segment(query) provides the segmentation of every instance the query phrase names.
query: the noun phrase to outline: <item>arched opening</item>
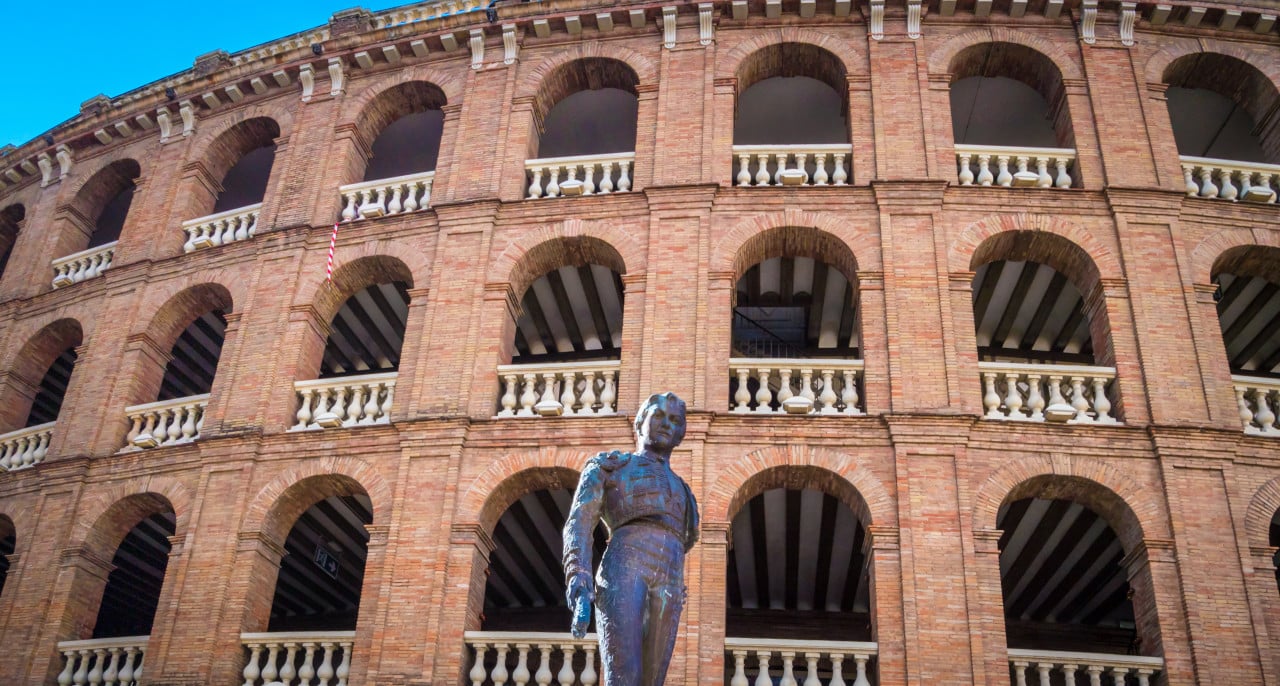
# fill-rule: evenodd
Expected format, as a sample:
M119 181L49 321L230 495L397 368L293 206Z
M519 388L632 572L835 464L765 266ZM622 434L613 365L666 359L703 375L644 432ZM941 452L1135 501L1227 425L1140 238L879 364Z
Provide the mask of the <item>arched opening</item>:
M436 84L420 81L408 81L383 91L367 104L357 120L357 148L365 154L354 154L349 161L346 176L348 183L339 189L343 202L341 217L344 222L424 209L429 206L435 170L443 134L445 95Z
M1022 483L1007 496L998 513L1001 582L1007 641L1012 661L1022 651L1041 653L1046 650L1096 654L1075 666L1052 665L1052 683L1087 684L1090 667L1116 668L1122 684L1138 684L1131 656L1159 656L1161 644L1157 627L1147 626L1154 617L1154 600L1149 569L1140 561L1126 561L1127 555L1143 537L1132 511L1119 497L1094 483L1074 477L1041 476ZM1028 665L1026 673L1036 678L1036 668ZM1141 568L1133 575L1126 564ZM1159 671L1159 661L1150 661L1155 671Z
M1280 377L1280 248L1261 246L1241 246L1224 252L1215 263L1213 273L1218 316L1243 426L1247 433L1280 434L1280 395L1272 391Z
M738 276L732 313L729 406L733 412L855 414L862 412L861 316L858 306L856 261L848 246L834 236L816 229L787 227L769 230L753 238L740 249L734 266Z
M295 428L323 428L388 423L406 330L412 278L404 264L391 258L371 257L357 260L336 271L332 287L326 287L317 304L317 311L331 313L322 349L318 339L309 342L304 351L318 373L317 380L297 383L300 407Z
M815 678L826 684L837 668L852 683L856 672L870 667L868 677L875 684L874 651L873 582L866 535L867 519L865 504L852 485L824 469L783 467L757 475L735 495L726 572L726 684L738 675L757 680L763 671L770 683L794 669L796 682ZM779 649L792 650L801 660L788 667ZM760 649L775 641L790 642L790 649L780 644L771 650ZM796 648L808 641L825 643L807 648ZM808 651L822 657L816 662L807 661ZM840 654L840 666L833 664L832 653Z
M92 639L130 636L146 636L150 634L164 578L171 546L169 539L175 534L175 514L169 509L150 514L131 527L117 548L111 562L113 568L108 577L94 626Z
M997 419L1114 423L1120 417L1114 382L1114 361L1099 274L1089 255L1069 240L1048 232L1014 231L991 237L981 244L971 260L974 276L972 292L974 319L986 417ZM1090 371L1057 371L1053 368L1076 365L1091 367Z
M555 68L544 80L542 88L535 99L533 112L536 135L530 137L526 174L529 198L629 191L637 127L639 76L626 62L609 58L581 58Z
M26 210L24 205L14 204L0 210L0 278L2 278L8 263L19 232L25 219Z
M1280 96L1274 83L1255 67L1237 58L1215 53L1195 53L1175 59L1164 69L1163 82L1169 86L1166 95L1171 124L1186 178L1188 195L1267 202L1275 202L1275 189L1280 187L1280 177L1270 168L1247 169L1253 163L1280 164L1280 131L1274 111ZM1245 170L1223 168L1222 164L1245 164Z
M28 341L17 356L0 400L0 433L0 447L0 469L9 471L33 466L44 459L52 436L53 429L69 385L77 354L76 349L83 341L81 329L76 320L62 319L44 327Z
M1051 59L1034 49L1015 43L991 42L971 46L961 51L952 59L950 96L953 134L959 162L961 184L993 185L1027 187L1069 187L1073 184L1075 152L1074 136L1061 72Z
M498 416L571 415L611 414L616 410L617 376L621 351L624 292L621 274L626 270L621 257L613 247L595 237L553 240L534 247L517 266L512 285L524 288L520 295L520 310L514 321L511 365L502 365L498 373L505 387L499 401Z
M11 566L10 556L14 554L16 547L16 529L11 519L5 515L0 515L0 597L1 599L8 579L8 573Z
M738 68L733 140L734 146L734 176L736 185L841 185L849 178L850 139L848 81L845 67L840 58L820 47L802 43L781 43L763 48L746 58Z
M264 117L258 117L241 122L219 136L209 154L208 163L215 176L221 175L220 189L213 201L211 213L216 214L262 203L274 161L276 145L275 141L281 134L279 126L274 120Z
M243 630L255 637L244 642L249 655L244 677L267 683L309 670L315 675L325 664L332 675L345 679L357 657L353 651L367 560L374 506L364 487L345 475L325 474L305 478L285 489L268 512L261 531L262 555L254 562L253 577L256 586L247 599ZM293 632L312 632L313 648L302 651Z
M109 269L114 258L115 247L128 216L141 169L136 160L126 159L111 163L93 175L80 190L72 202L70 211L66 213L67 219L75 228L60 241L59 250L64 254L53 262L54 274L53 287L57 288L71 285L94 277Z
M483 601L477 624L480 632L498 632L506 639L519 634L566 634L572 622L572 613L567 607L562 534L580 474L566 468L534 468L509 477L495 488L482 516L483 526L492 527L490 536L495 548L488 554L487 567L472 574L473 583L482 582L484 587ZM563 683L578 683L589 659L581 646L556 644L528 656L527 666L531 674L545 667ZM483 671L478 681L491 685L500 660L509 674L516 670L519 652L507 650L519 640L500 640L494 643L470 641L474 650L467 658L473 680ZM593 532L593 573L598 567L607 543L607 528L600 522ZM596 631L593 619L589 631ZM593 660L592 669L600 668Z
M1269 533L1268 542L1270 546L1276 547L1280 548L1280 509L1273 516L1269 526ZM1273 563L1276 567L1275 571L1275 575L1277 586L1277 590L1280 591L1280 549L1273 556Z

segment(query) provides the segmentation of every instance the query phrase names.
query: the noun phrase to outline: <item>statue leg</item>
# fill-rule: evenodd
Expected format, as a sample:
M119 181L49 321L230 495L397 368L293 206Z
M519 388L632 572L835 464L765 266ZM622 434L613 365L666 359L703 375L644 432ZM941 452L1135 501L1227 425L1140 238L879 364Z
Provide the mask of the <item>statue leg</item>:
M642 671L642 643L647 586L639 573L626 569L625 561L620 564L610 565L608 570L602 569L597 589L596 624L599 636L603 681L603 686L640 686Z
M680 626L680 619L684 602L684 588L679 569L675 569L676 578L667 583L656 586L649 591L647 598L648 631L644 637L644 645L643 652L645 657L642 686L663 686Z

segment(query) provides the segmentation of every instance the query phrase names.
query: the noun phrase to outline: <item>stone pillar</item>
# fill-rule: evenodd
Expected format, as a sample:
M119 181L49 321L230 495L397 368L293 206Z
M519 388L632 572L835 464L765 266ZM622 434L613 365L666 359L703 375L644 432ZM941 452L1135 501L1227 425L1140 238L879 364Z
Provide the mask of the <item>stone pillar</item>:
M1245 569L1248 594L1250 599L1250 619L1258 640L1258 650L1263 657L1262 668L1265 684L1280 684L1280 665L1273 657L1280 654L1280 604L1276 603L1277 585L1275 558L1278 548L1274 546L1250 547Z
M446 580L450 588L454 589L454 598L440 609L438 619L427 636L428 644L434 647L433 664L423 676L427 683L469 683L465 677L470 668L470 653L463 640L465 630L479 630L481 623L480 615L483 607L488 564L495 545L488 532L477 524L459 524L452 526L449 539Z
M53 683L63 665L61 655L56 649L56 642L85 639L91 637L108 577L113 568L109 559L104 559L86 546L63 548L59 557L56 569L52 571L53 579L49 605L43 619L43 625L33 645L28 674L31 683Z
M725 403L730 383L729 361L733 357L732 340L733 302L737 276L732 272L708 272L707 302L703 324L708 332L706 343L706 361L700 379L694 382L701 385L706 404L698 408L714 412L723 412L729 409Z
M228 372L221 374L216 373L210 391L210 396L202 422L201 436L206 438L216 435L222 431L223 418L239 412L229 403L233 374ZM219 363L222 358L236 359L236 346L241 342L241 322L244 316L243 310L224 314L226 324L223 343L219 356ZM224 370L231 366L219 364L217 369Z
M520 126L525 117L508 107L514 94L514 70L499 63L481 70L468 70L463 90L466 94L459 115L456 140L450 142L453 146L448 162L449 169L467 172L452 175L443 202L450 203L493 198L500 195L501 181L509 175L522 176L523 163L518 140L505 141L499 133ZM520 157L518 169L510 166ZM502 198L509 197L503 188ZM442 144L441 160L445 153Z
M392 422L411 417L416 409L418 400L432 389L447 380L434 378L429 359L423 355L423 349L430 339L430 330L427 322L431 290L426 287L415 287L407 291L409 299L406 321L406 334L402 343L391 417Z
M1114 400L1111 415L1127 424L1144 424L1151 421L1149 400L1143 366L1140 359L1127 280L1114 278L1103 278L1096 287L1083 294L1082 308L1088 320L1094 351L1094 357L1098 365L1115 367L1117 378L1115 382L1118 391L1112 393Z
M630 171L632 191L641 191L653 184L655 179L659 177L659 168L669 162L665 153L671 151L664 140L660 154L658 145L657 128L664 115L659 108L659 85L651 83L637 85L637 124L635 144L635 160Z
M875 174L869 178L880 180L922 179L930 176L923 112L923 91L920 72L921 42L907 36L904 16L885 17L885 37L879 40L868 39L871 106L871 118L874 123ZM860 185L867 177L856 163L852 182ZM855 148L855 160L861 162L866 156L866 150ZM851 118L855 117L854 100L851 96Z
M457 138L459 134L462 105L457 103L450 103L441 107L443 121L434 179L432 185L432 205L451 198L456 176L466 173L470 166L465 164L459 168L452 164L441 164L454 158Z
M1121 564L1133 593L1132 600L1138 634L1142 642L1139 654L1163 657L1165 661L1163 676L1165 684L1195 683L1195 666L1178 566L1175 556L1174 544L1172 540L1147 538L1143 540L1122 559Z
M892 390L890 375L890 352L894 346L890 346L884 314L886 310L884 279L884 272L859 270L857 274L857 287L858 307L861 313L859 339L860 353L864 361L863 403L868 415L881 414L890 411Z
M949 273L949 300L953 324L954 348L957 368L953 370L959 393L959 406L964 413L978 415L984 414L976 335L976 323L974 319L973 292L973 282L977 273L970 271Z
M620 369L618 378L616 408L618 414L629 414L634 412L649 394L641 386L641 359L645 325L647 273L634 271L621 276L623 287L622 338L620 354Z
M1140 100L1143 112L1144 131L1148 145L1152 152L1157 176L1149 185L1168 190L1175 190L1185 194L1185 180L1180 161L1180 157L1169 112L1167 93L1169 84L1148 82Z
M1103 184L1112 187L1158 187L1155 163L1150 146L1133 144L1134 137L1142 138L1143 111L1136 86L1140 81L1134 67L1136 56L1130 48L1123 46L1117 41L1101 38L1093 45L1081 44L1080 49L1089 84L1125 84L1125 87L1093 89L1088 96L1093 107L1073 107L1080 98L1072 98L1073 122L1095 120L1101 160L1104 166ZM1092 182L1096 177L1092 172L1086 187L1097 188ZM1077 140L1084 138L1077 123Z
M726 671L724 652L726 634L728 549L731 522L723 521L712 522L702 521L700 540L686 560L686 578L692 581L687 584L691 591L686 608L696 604L698 608L698 633L695 641L689 642L691 662L697 665L697 676L685 683L722 683ZM699 574L695 577L689 573L690 560L696 556ZM674 681L675 674L669 672L668 681ZM682 618L681 625L688 625L688 618Z
M899 530L892 526L868 525L863 554L870 564L870 615L872 619L872 639L878 646L877 670L878 684L885 686L902 686L909 683L905 631L903 569Z
M243 683L242 673L248 657L241 643L240 634L247 632L263 632L267 630L281 561L285 554L283 543L272 540L260 531L240 531L236 534L229 573L219 575L226 612L219 616L216 633L203 648L208 656L209 671L206 684L228 684Z
M975 574L970 584L970 596L978 601L970 607L969 627L973 643L972 650L980 665L975 665L976 672L980 667L993 682L1009 670L1007 636L1004 613L1004 604L999 541L1004 532L994 528L973 528L973 546ZM974 527L988 523L982 522L973 522Z
M472 395L468 408L468 415L477 418L486 418L494 416L500 408L498 400L506 389L505 380L498 375L496 368L499 364L507 364L511 362L515 352L515 324L519 311L519 301L508 282L485 284L480 314L479 330L475 360L471 373L477 392ZM432 404L435 393L429 388L433 383L446 384L448 379L436 378L424 383L418 394L418 403ZM493 393L482 392L486 388L493 388ZM517 387L517 400L520 392Z
M359 602L356 635L353 644L350 675L348 681L352 683L373 683L369 676L374 650L384 633L383 625L379 620L382 616L382 589L388 585L393 570L388 568L388 543L391 526L369 524L365 526L370 536L367 546L364 573Z
M661 49L659 73L664 76L679 75L679 78L660 78L658 84L656 128L655 141L662 141L661 155L655 150L653 157L652 184L660 186L699 183L711 176L703 170L703 157L707 154L704 136L712 133L705 129L707 109L714 106L709 97L711 75L707 68L707 56L709 51L690 36L676 43L675 49Z

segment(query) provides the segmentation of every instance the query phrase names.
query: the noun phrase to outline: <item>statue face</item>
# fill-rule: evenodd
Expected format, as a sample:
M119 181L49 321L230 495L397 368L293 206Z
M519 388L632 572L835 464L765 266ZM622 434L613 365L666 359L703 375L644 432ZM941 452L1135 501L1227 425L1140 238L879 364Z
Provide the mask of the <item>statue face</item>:
M650 406L644 419L638 428L638 438L642 448L663 452L669 452L681 442L685 434L685 411L679 402L669 402L664 399Z

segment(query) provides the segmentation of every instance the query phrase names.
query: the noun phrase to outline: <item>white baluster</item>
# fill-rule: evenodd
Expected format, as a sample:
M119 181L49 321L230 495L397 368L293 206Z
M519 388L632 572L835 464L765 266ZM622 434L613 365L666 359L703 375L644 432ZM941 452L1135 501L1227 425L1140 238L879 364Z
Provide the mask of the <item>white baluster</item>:
M57 683L61 686L69 686L72 682L72 675L75 668L76 659L76 655L75 651L64 651L63 655L65 659L65 664L63 669L57 677Z
M757 650L756 654L758 666L757 671L757 676L753 683L753 686L773 686L773 682L769 674L769 662L772 652L764 650Z
M294 678L298 675L294 664L294 660L298 647L297 643L290 642L283 645L286 649L286 654L279 675L281 680L288 686L292 686Z
M759 384L755 397L757 405L755 409L755 413L770 413L774 410L769 406L773 396L769 386L771 371L769 368L757 368L757 380Z
M364 388L363 384L355 384L350 387L351 393L351 398L349 402L346 406L345 414L346 418L342 423L342 427L349 427L357 424L363 409L363 396Z
M572 686L575 682L577 676L574 671L573 666L573 659L576 652L575 646L571 644L565 644L560 647L562 655L562 667L556 677L559 686ZM479 686L479 684L473 684L473 686Z
M264 683L269 683L277 680L278 674L276 663L278 653L280 646L276 644L270 644L268 647L268 653L264 667L261 674Z
M404 212L409 213L416 211L421 208L418 197L423 186L422 181L414 181L406 184L407 192L403 206Z
M834 158L834 172L832 178L833 185L841 186L846 184L848 177L844 165L845 153L835 153Z
M524 381L524 390L520 398L521 404L521 409L518 413L518 416L536 416L533 409L538 400L535 388L536 382L536 375L531 373L526 373L523 375Z
M984 372L983 375L986 390L984 395L983 402L986 409L986 417L992 419L999 419L1004 417L999 409L1001 401L995 386L996 373L992 372Z
M595 645L589 644L584 646L585 654L585 665L580 680L583 686L593 686L597 683L598 677L595 667Z
M1004 187L1011 187L1013 177L1008 168L1009 156L1005 155L997 156L998 172L996 180L997 185Z
M79 667L72 677L73 683L78 686L82 686L87 683L89 663L89 657L90 651L86 650L78 650L79 658Z
M347 678L350 672L351 653L353 644L350 642L340 642L343 653L342 660L335 673L337 680L336 686L347 686Z
M378 417L375 423L382 424L390 423L390 415L394 400L395 382L387 382L384 387L385 389L385 395L382 404L378 410Z
M558 181L560 170L559 166L551 168L550 173L550 178L546 190L546 197L551 198L559 197L560 193L560 189Z
M1212 176L1213 168L1201 167L1200 175L1201 181L1200 197L1205 198L1217 197L1219 188L1212 183Z
M510 417L515 416L515 406L517 401L516 392L517 376L514 374L504 374L504 392L500 401L503 409L499 411L498 417Z
M616 412L615 402L616 398L615 379L615 371L611 370L604 373L604 386L601 392L600 397L601 408L597 413L601 415L612 415Z
M509 675L506 665L506 656L509 651L509 647L503 644L496 645L497 653L497 661L490 675L494 686L504 686Z
M827 185L828 177L826 169L826 161L827 155L824 153L815 153L815 171L813 177L813 185L820 186Z
M254 211L247 219L248 226L247 233L248 237L252 237L255 236L258 219L260 215L260 211Z
M629 177L629 169L631 164L631 160L624 160L619 162L620 170L619 179L617 185L619 192L626 192L630 190L631 186L631 181ZM592 668L593 672L594 674L594 668Z
M223 232L222 239L222 244L228 244L234 242L236 237L236 228L238 223L235 217L223 219L219 221L219 225Z
M818 399L821 403L820 414L833 414L837 413L835 405L838 398L834 390L834 382L833 384L834 373L834 369L821 369L823 387Z
M589 163L584 165L584 175L583 182L584 186L583 191L583 195L590 195L595 193L594 170L596 165Z
M1073 182L1072 178L1067 171L1069 160L1065 158L1056 158L1055 163L1057 171L1054 184L1055 187L1061 189L1070 188Z
M990 170L989 164L990 160L990 156L985 154L978 155L979 171L977 178L978 185L983 186L991 186L994 180L994 177Z
M403 210L403 202L402 198L403 190L403 184L396 183L392 188L392 196L387 207L387 214L400 214Z
M1073 376L1070 380L1072 388L1072 399L1071 403L1073 407L1077 412L1076 416L1071 421L1084 423L1093 421L1088 414L1089 404L1085 396L1083 377Z
M1102 665L1091 664L1086 667L1089 677L1090 686L1101 686L1101 674L1104 669Z
M601 164L602 175L599 187L599 192L603 194L611 193L614 189L614 183L612 179L614 162L605 162Z
M242 675L245 680L242 686L255 686L260 673L258 662L262 649L261 644L249 644L248 646L251 652L248 662L243 670Z
M775 155L776 163L775 172L772 178L773 185L782 185L782 174L788 169L789 155L787 152L780 152Z
M473 686L482 686L487 676L487 672L484 666L485 658L487 651L487 645L483 643L478 643L473 646L476 654L473 666L469 673L469 677Z
M831 661L832 673L828 686L845 686L845 682L842 675L844 655L841 653L833 653L829 656Z
M1040 686L1050 686L1052 663L1045 663L1041 662L1036 665L1036 668L1039 675Z
M1032 373L1029 373L1027 377L1028 388L1027 409L1030 410L1030 419L1033 421L1044 421L1043 410L1046 404L1041 392L1040 387L1041 375Z
M538 647L540 653L539 666L534 676L534 681L540 686L549 686L552 679L552 674L550 668L551 651L552 647L548 644L539 644Z
M970 167L970 155L966 153L957 153L957 158L959 167L958 178L960 185L965 186L972 185L975 177Z
M1141 668L1136 671L1139 686L1149 686L1149 677L1153 674L1153 670Z
M1218 197L1227 200L1234 201L1238 195L1238 190L1232 182L1232 172L1224 169L1219 171L1219 178L1221 185Z
M237 241L246 240L250 234L250 225L253 218L252 214L246 214L239 217L238 225L233 238Z
M770 156L769 153L759 153L755 156L758 161L758 168L755 177L755 186L765 186L770 185L770 175L767 168ZM780 160L779 167L782 164Z
M862 413L858 406L859 402L859 396L857 390L855 371L847 369L843 371L843 385L841 395L841 401L844 405L843 414L858 415Z
M800 396L808 401L810 407L814 407L815 395L812 384L812 369L801 368L801 381Z
M89 672L88 677L90 686L98 686L102 683L105 658L107 653L105 649L93 649L93 666Z
M315 671L312 665L316 644L313 642L303 642L304 654L302 663L298 671L298 677L302 686L311 686L311 680L315 675Z
M332 663L334 652L334 643L330 641L325 641L320 644L323 650L323 654L321 663L316 673L318 680L318 686L328 686L334 675L334 668Z
M739 167L739 171L736 177L736 185L741 186L749 186L752 180L752 176L749 171L749 163L751 156L744 153L738 155Z
M185 230L188 235L188 240L184 243L183 247L184 253L189 253L195 251L195 245L194 243L200 227L186 227Z
M557 374L554 372L543 372L543 393L535 408L539 415L544 415L548 413L558 415L562 413L564 408L556 399L556 388Z
M733 653L735 665L735 670L730 682L730 686L748 686L748 681L745 674L745 662L746 654L744 650L734 650Z
M354 192L348 192L344 195L345 203L341 213L341 218L343 222L348 222L354 220L357 215L357 202L358 193Z
M746 413L750 411L749 404L752 397L748 389L749 368L741 367L736 370L738 381L738 386L734 396L735 405L732 411L736 413Z
M785 404L788 399L792 398L794 394L791 387L792 370L785 366L779 369L780 378L779 389L776 395L777 402L780 410L785 412Z
M528 199L538 199L542 194L541 182L542 178L542 168L539 167L534 169L532 173L532 178L530 182L529 189Z
M167 443L170 444L177 442L182 436L182 419L187 408L180 407L176 407L165 411L171 419L167 430L168 434L168 439Z
M562 406L563 416L572 416L575 414L574 407L577 403L576 390L576 373L570 371L560 373L561 380L562 392L560 398L560 402Z
M1266 434L1272 433L1275 429L1276 414L1272 411L1269 401L1270 393L1262 389L1255 389L1254 396L1257 408L1254 419L1260 429L1261 433Z
M363 416L360 421L360 425L367 425L372 424L376 421L379 411L380 384L375 383L368 386L369 393L368 399L363 408Z
M1093 384L1093 407L1095 414L1095 422L1110 424L1116 423L1116 419L1109 415L1112 405L1107 397L1106 388L1106 379L1096 375L1092 380Z
M866 671L866 665L869 658L867 655L855 654L854 658L856 665L856 677L852 686L870 686Z
M1188 197L1196 197L1199 193L1199 187L1193 177L1193 167L1190 165L1183 165L1184 181L1185 190Z
M124 685L128 685L136 681L141 671L141 653L137 647L127 647L125 662L118 675L119 681Z
M312 417L311 406L311 402L314 391L311 389L304 389L298 392L299 408L296 414L296 423L295 428L299 428L307 426L311 421Z
M1053 186L1053 178L1048 171L1049 158L1042 156L1037 158L1036 162L1037 166L1037 187L1046 188Z
M168 434L170 426L169 422L171 414L170 410L158 410L151 413L157 417L156 426L152 435L158 445L162 445L168 442L169 438Z
M110 649L110 660L107 668L103 673L103 679L106 686L115 686L117 682L118 672L118 662L122 652L119 647Z
M517 644L518 658L517 665L511 676L515 686L525 686L531 677L527 663L530 646L527 644Z
M1245 387L1236 385L1234 388L1236 394L1238 409L1238 415L1242 423L1243 430L1247 433L1254 433L1258 431L1252 426L1253 416L1253 412L1245 397L1245 393L1250 390Z
M808 184L810 178L806 168L807 153L798 152L796 154L797 166L797 170L804 174L804 184Z
M798 686L793 673L795 652L783 651L781 653L783 664L783 674L780 682L780 686Z
M585 383L584 389L580 397L581 408L575 413L580 416L592 416L596 414L594 406L597 399L595 389L596 382L599 372L592 370L587 370L583 372Z
M817 675L819 658L821 654L812 652L805 653L806 663L806 677L803 683L806 686L821 686L821 683Z

